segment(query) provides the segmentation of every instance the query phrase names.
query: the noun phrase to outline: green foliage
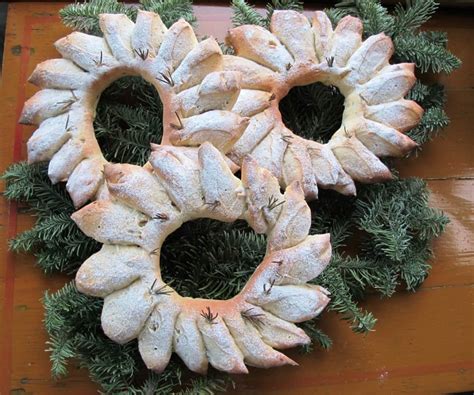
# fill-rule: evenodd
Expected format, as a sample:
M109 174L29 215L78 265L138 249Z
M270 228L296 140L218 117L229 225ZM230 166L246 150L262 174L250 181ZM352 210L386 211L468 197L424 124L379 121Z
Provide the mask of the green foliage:
M317 83L306 86L298 87L293 88L285 98L280 102L280 107L284 124L300 136L322 142L327 142L334 132L340 127L342 119L342 115L344 107L344 97L337 88L320 83Z
M303 8L302 2L297 0L273 0L268 3L266 7L266 13L265 17L258 12L253 5L249 4L246 0L232 0L232 7L233 11L232 20L234 26L237 26L249 24L258 25L264 27L269 27L272 15L275 10L294 10L301 11Z
M325 350L330 349L332 345L332 341L330 337L320 329L316 327L317 319L307 321L300 324L300 326L306 333L310 337L312 341L311 343L302 347L302 351L305 353L313 352L315 343Z
M449 119L444 110L440 107L432 107L427 109L423 115L420 123L406 134L419 144L423 144L428 141L432 139L440 130L446 127L449 123Z
M26 202L33 212L39 216L48 215L52 213L59 214L63 212L70 213L74 211L73 205L64 187L60 184L52 185L47 174L47 166L44 164L39 164L29 165L25 162L20 162L11 165L2 176L6 184L4 195L6 199L10 200Z
M384 32L389 35L394 29L394 18L389 14L387 9L380 4L380 1L376 0L346 0L336 4L335 8L331 10L330 17L331 21L335 26L345 15L354 15L360 18L364 27L364 35L367 36Z
M161 261L162 274L165 281L173 283L173 287L183 296L196 297L204 297L212 299L228 299L234 296L240 291L263 258L266 250L266 241L264 236L256 234L253 230L244 223L227 224L208 220L201 220L187 223L169 237L162 248Z
M116 0L90 0L81 4L76 2L68 5L61 10L59 14L64 24L74 30L96 35L101 35L101 31L99 25L99 15L103 13L120 14L125 14L131 18L135 18L135 12L133 8L127 6Z
M21 201L28 204L29 210L38 216L37 222L33 228L20 234L14 239L10 241L10 247L13 251L33 253L37 259L37 264L47 273L58 271L69 273L74 271L85 259L98 250L100 244L85 236L74 223L70 217L74 209L72 202L62 184L52 185L47 175L47 167L44 163L31 165L21 162L11 166L2 177L6 182L4 195L7 199Z
M396 49L395 58L397 62L413 62L422 73L430 71L436 73L442 72L449 73L460 67L461 61L446 49L444 44L441 45L436 42L431 40L427 35L421 34L405 34L394 38L394 44Z
M424 181L419 179L395 180L389 183L376 184L359 192L361 195L356 204L356 209L354 213L358 227L365 232L366 236L362 243L362 256L367 260L369 256L379 264L391 266L406 284L407 290L413 290L424 281L430 266L426 263L431 255L430 243L433 238L438 237L443 231L449 220L442 213L429 207L428 199L429 195Z
M405 8L400 3L395 6L394 14L395 20L395 29L394 34L396 35L416 30L423 24L428 21L435 12L438 7L438 3L433 0L407 0Z
M255 10L255 7L249 4L244 0L232 0L232 5L233 11L232 18L232 22L234 26L238 26L243 25L250 24L262 26L266 26L266 21L264 17Z
M162 133L162 104L158 93L154 87L139 77L129 77L118 80L103 92L97 110L97 115L94 122L94 127L99 144L107 160L114 162L124 162L142 165L147 161L151 150L150 143L160 144Z
M181 18L192 24L194 24L196 20L193 12L191 0L140 0L143 9L159 14L164 24L168 27Z
M269 25L274 11L277 10L289 10L302 11L303 9L303 5L302 1L294 0L271 0L271 2L267 4L266 8L267 10L267 24Z

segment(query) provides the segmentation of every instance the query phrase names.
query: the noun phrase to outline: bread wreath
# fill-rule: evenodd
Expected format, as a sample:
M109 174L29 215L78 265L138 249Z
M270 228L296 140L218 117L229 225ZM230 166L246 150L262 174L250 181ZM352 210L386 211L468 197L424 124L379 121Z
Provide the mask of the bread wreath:
M296 363L276 350L308 343L310 339L295 323L313 318L323 310L329 300L326 289L306 283L318 276L329 262L331 255L329 234L310 236L311 214L299 182L295 180L282 195L277 179L248 156L242 162L242 181L234 176L219 151L208 142L197 148L154 146L149 166L143 167L125 164L109 164L104 168L109 199L92 202L71 216L84 233L103 244L102 249L83 263L76 276L77 287L83 293L104 298L102 327L107 337L122 344L138 337L139 351L148 368L161 372L166 367L173 351L177 353L190 370L205 374L209 362L216 369L232 373L248 373L245 364L260 367L270 367ZM162 280L160 273L160 249L165 238L183 223L198 218L211 218L228 222L244 218L255 231L267 234L267 250L264 258L239 294L228 300L211 300L182 297Z
M311 25L305 16L295 11L274 11L269 31L258 26L246 25L231 29L226 40L235 48L236 55L223 55L216 41L212 37L198 43L191 26L183 20L177 21L168 31L157 14L138 10L136 24L121 14L103 14L99 19L104 38L74 32L54 44L64 58L48 60L38 65L29 81L44 88L26 102L20 122L40 125L28 143L28 159L32 162L51 159L48 172L52 182L67 181L67 188L76 206L95 198L103 179L101 171L106 163L95 138L93 124L96 104L103 89L116 79L128 75L140 75L157 89L163 103L163 144L197 146L208 140L235 163L234 171L240 166L245 155L251 154L259 164L272 172L284 188L296 180L301 182L307 199L317 198L318 187L332 188L346 194L355 194L354 181L374 182L391 178L389 170L377 156L402 156L416 145L404 132L418 123L423 111L414 101L402 99L415 81L413 64L388 64L394 48L391 39L383 34L373 35L362 41L362 24L359 19L348 16L342 19L334 30L325 13L315 11ZM283 123L278 107L280 101L292 87L310 84L318 81L338 87L345 99L342 125L326 145L295 136Z
M274 12L270 32L257 26L242 26L231 30L227 41L234 46L238 56L224 55L213 38L198 42L190 25L180 19L168 31L157 14L139 10L135 24L124 15L101 15L100 24L105 38L75 32L55 43L63 57L39 64L29 80L43 89L26 102L20 121L40 125L27 144L29 162L50 160L48 172L52 182L67 181L67 188L77 208L89 200L98 199L72 215L83 232L105 245L85 262L77 273L77 286L82 292L105 298L101 324L107 336L121 344L137 337L141 354L149 369L164 370L174 350L192 371L205 373L208 363L221 370L234 373L247 372L246 364L264 367L295 363L273 348L285 348L309 342L307 335L294 324L317 316L329 301L326 290L306 283L316 277L329 262L331 251L328 235L309 236L310 214L305 198L316 198L318 185L349 194L355 193L354 181L371 182L391 177L376 155L401 155L416 144L401 133L418 123L422 110L416 103L402 99L414 81L413 64L389 65L393 44L384 34L361 40L362 22L352 17L343 18L334 31L325 14L317 11L311 26L305 16L293 11ZM185 221L204 217L229 222L245 218L256 232L268 235L267 255L242 291L229 301L183 298L160 279L159 254L164 239ZM115 79L128 75L140 75L156 87L164 106L163 145L154 146L150 162L143 167L124 164L108 164L100 151L92 126L99 94ZM292 87L319 81L337 86L346 97L343 125L326 145L297 137L283 125L277 105ZM241 166L242 181L232 175ZM287 187L283 196L280 186Z
M416 125L420 121L423 111L417 103L403 98L415 82L414 64L388 64L393 52L392 40L383 33L371 36L362 42L362 22L357 18L350 16L343 17L334 30L326 14L320 11L314 13L312 23L302 14L295 11L275 11L272 16L269 31L259 26L245 25L230 30L226 40L235 50L236 56L224 55L224 70L238 70L242 72L241 92L269 92L273 98L268 109L253 116L248 127L229 153L229 157L238 164L244 154L251 153L261 166L270 169L284 187L296 179L301 181L307 199L317 198L318 185L324 188L332 188L344 194L356 194L354 181L368 183L391 179L391 172L377 157L390 156L402 156L417 145L403 133ZM326 145L298 137L283 124L278 107L279 102L293 87L311 84L317 82L336 86L345 97L342 124Z

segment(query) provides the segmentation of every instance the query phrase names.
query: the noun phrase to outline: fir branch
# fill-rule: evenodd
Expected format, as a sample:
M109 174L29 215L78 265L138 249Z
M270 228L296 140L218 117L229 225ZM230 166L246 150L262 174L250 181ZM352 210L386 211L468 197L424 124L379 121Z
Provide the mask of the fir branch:
M325 12L332 24L333 28L335 28L341 19L346 16L351 14L351 10L346 8L345 8L331 8L327 9L322 10ZM337 7L338 3L336 6Z
M423 34L404 34L394 38L395 54L395 58L397 62L414 62L419 70L423 73L430 71L436 73L443 72L450 73L461 66L461 61L446 49L443 45L439 45L433 42Z
M244 0L232 0L232 11L233 9L232 20L233 26L237 27L237 26L249 24L261 26L266 27L267 23L265 18L255 10L255 8Z
M335 20L332 20L333 24L337 23L343 16L350 15L360 18L363 24L365 37L383 32L390 36L393 31L395 22L393 17L389 14L387 9L381 5L379 0L346 0L336 4L332 17Z
M47 174L47 165L43 163L30 165L25 162L20 162L11 165L1 177L6 183L6 187L4 193L5 199L26 202L36 214L40 216L47 215L54 213L73 213L74 207L64 187L59 184L52 185Z
M159 14L164 24L169 27L181 18L182 18L192 25L196 22L192 6L192 0L140 0L143 9Z
M311 339L311 343L307 345L301 346L301 351L304 353L309 353L313 351L315 343L322 348L326 350L332 347L332 341L330 337L324 332L320 329L316 327L318 319L314 319L312 320L306 321L300 324L299 325Z
M136 11L132 8L125 5L115 0L90 0L80 4L78 3L70 4L60 10L59 14L64 24L74 30L96 35L102 35L99 25L99 15L104 13L115 14L124 14L133 20L135 19Z
M416 101L419 104L425 109L428 109L432 107L441 107L445 105L446 99L446 95L445 90L443 86L438 84L428 85L423 84L421 81L417 80L415 84L405 98Z
M268 27L270 24L271 18L275 10L286 10L303 11L303 5L302 1L294 0L271 0L271 2L267 4L266 8L267 12L266 18L267 24Z
M430 91L429 86L424 84L420 80L416 80L415 84L413 86L409 92L406 97L406 99L415 101L423 107L425 107L423 104L426 97L429 95Z
M350 289L338 269L333 260L332 262L318 278L316 279L317 283L328 289L331 293L331 300L328 306L328 310L336 311L337 313L341 314L343 319L350 322L352 330L357 333L365 333L372 330L377 320L376 319L371 312L364 311L358 307L351 294Z
M394 35L402 34L406 34L406 32L414 31L431 18L431 17L436 11L438 7L438 3L433 0L406 0L406 7L403 7L400 3L395 6L394 14L395 24Z
M448 42L448 37L446 32L434 31L423 31L419 33L421 35L427 40L431 42L436 45L442 46L446 48L446 46Z
M299 136L321 142L327 142L335 131L340 127L342 120L342 115L344 108L344 97L337 88L319 83L293 88L285 98L280 102L280 109L284 123Z
M391 35L394 28L394 18L389 14L387 9L380 4L378 0L359 0L357 6L363 24L365 37L383 32L388 35Z
M180 295L192 297L203 297L211 299L228 299L237 294L243 287L265 254L266 242L264 236L255 234L246 224L231 225L208 220L200 220L190 223L186 223L166 240L161 251L162 271L163 279L167 282L174 279L173 287ZM196 257L200 257L199 264L196 264Z
M448 222L448 218L438 211L429 207L428 202L428 192L425 182L419 179L408 179L406 180L397 180L383 184L378 184L360 190L361 198L356 203L355 217L359 226L367 235L362 245L362 255L366 260L371 259L381 265L387 265L395 271L406 283L408 289L412 289L423 281L430 267L427 261L431 256L430 241L441 234Z
M444 110L440 107L431 107L426 110L419 124L414 128L407 132L407 135L420 145L424 144L438 134L440 130L446 127L450 122L448 117Z

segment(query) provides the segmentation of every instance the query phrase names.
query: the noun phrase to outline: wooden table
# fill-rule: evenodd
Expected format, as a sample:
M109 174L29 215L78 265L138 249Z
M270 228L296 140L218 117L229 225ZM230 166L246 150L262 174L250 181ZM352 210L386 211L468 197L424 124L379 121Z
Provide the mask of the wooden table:
M382 393L416 392L429 393L460 392L474 389L473 326L473 231L474 227L473 194L474 57L472 47L474 19L461 11L455 13L441 12L430 22L430 28L448 31L450 40L449 48L464 61L463 68L450 76L439 78L448 90L447 110L452 122L439 138L425 146L422 154L400 163L401 176L417 176L426 179L432 191L431 204L445 211L451 220L447 230L434 245L436 256L430 276L416 294L399 292L389 300L381 300L377 297L370 298L363 306L374 312L379 321L375 331L366 336L354 334L335 314L325 313L321 328L332 336L335 346L329 351L317 351L305 357L290 351L290 355L301 364L298 368L288 367L266 371L253 369L247 377L237 377L237 393L249 394ZM8 253L6 240L33 224L34 218L17 213L15 205L0 199L0 376L0 394L89 394L95 393L98 388L87 378L87 373L72 366L69 377L58 382L51 380L49 357L45 350L46 334L42 325L43 310L40 300L45 289L59 289L68 278L58 275L47 277L35 266L33 257ZM56 17L61 4L22 3L9 5L0 106L1 121L0 168L1 173L10 163L25 158L25 143L34 128L16 124L24 101L36 91L26 80L38 62L57 56L52 43L69 32ZM230 23L230 9L225 7L200 6L196 8L200 32L222 39Z

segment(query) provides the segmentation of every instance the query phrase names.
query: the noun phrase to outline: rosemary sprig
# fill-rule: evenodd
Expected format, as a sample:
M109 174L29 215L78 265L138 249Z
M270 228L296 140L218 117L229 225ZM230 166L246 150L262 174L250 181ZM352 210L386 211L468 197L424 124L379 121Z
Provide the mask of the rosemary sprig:
M169 216L167 214L163 213L157 213L151 218L154 220L158 220L165 221L169 220Z
M250 322L254 327L259 328L264 324L263 320L264 314L260 313L252 313L252 310L254 310L254 308L249 308L249 309L242 311L241 314L242 318Z
M275 279L271 279L269 282L270 285L269 285L267 289L267 284L264 284L263 286L263 290L265 295L269 295L275 283Z
M207 306L206 309L208 311L201 311L201 316L206 319L206 321L210 324L217 324L217 322L213 322L217 319L218 315L218 313L217 312L214 316L212 313L209 306Z
M178 130L182 130L184 128L184 124L182 122L181 118L178 113L179 112L175 112L175 114L178 120L179 124L180 125L173 124L175 123L170 123L170 126L175 129Z
M138 56L144 61L148 58L149 54L149 49L144 50L142 49L136 50L138 49L134 49L134 51L137 55Z
M59 101L58 104L63 104L62 109L66 111L67 110L69 110L72 105L73 104L77 101L73 99L66 99L68 100Z
M285 135L281 137L282 140L288 144L291 144L292 143L292 139L295 137L291 135Z
M221 203L219 200L215 200L214 202L206 202L205 205L209 206L213 212L219 205L220 207Z
M100 51L100 56L98 61L94 59L95 60L93 60L96 66L99 67L103 65L104 64L103 61L103 53L104 52Z
M328 58L326 56L326 61L328 65L328 67L333 67L335 58L333 57L335 56L332 56Z
M172 87L174 87L175 84L172 78L172 76L169 70L167 70L167 74L160 72L158 73L160 77L156 77L159 81Z
M154 287L157 281L156 277L155 279L151 286L149 290L149 293L156 296L161 295L168 295L173 293L173 291L171 290L167 290L165 289L169 286L166 284L157 289L154 289Z
M285 203L285 199L279 202L277 201L279 200L272 195L269 199L268 203L266 207L267 207L269 211L271 211L284 203Z

